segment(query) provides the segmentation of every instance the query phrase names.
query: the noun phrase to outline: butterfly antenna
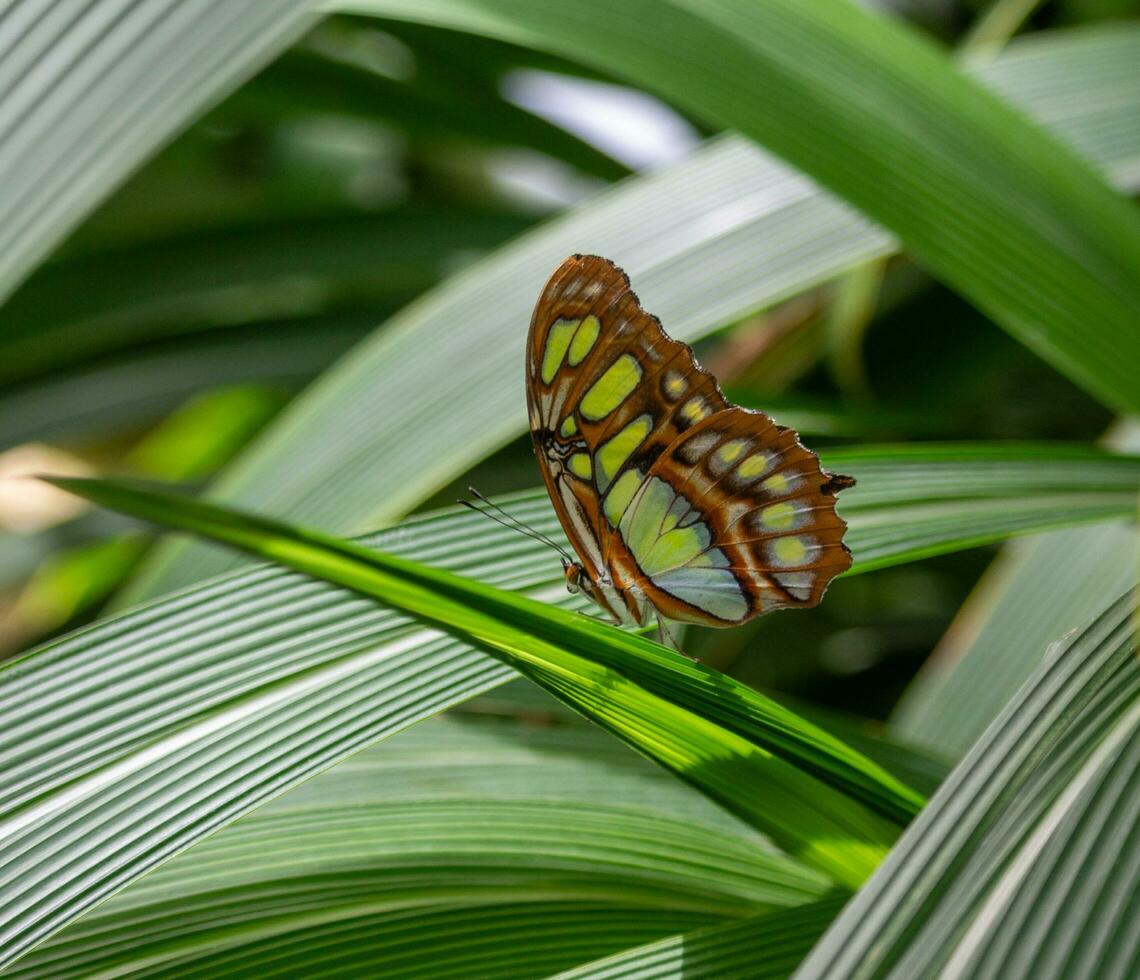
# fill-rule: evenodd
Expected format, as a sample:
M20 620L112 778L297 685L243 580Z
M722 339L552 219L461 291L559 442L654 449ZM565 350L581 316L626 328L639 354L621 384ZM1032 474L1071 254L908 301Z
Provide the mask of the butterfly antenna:
M471 501L459 499L458 503L477 513L489 518L503 526L519 532L550 547L559 553L565 561L573 563L573 559L569 556L563 547L544 534L531 527L512 515L500 506L494 503L473 487L469 486L468 491L489 509L481 508Z

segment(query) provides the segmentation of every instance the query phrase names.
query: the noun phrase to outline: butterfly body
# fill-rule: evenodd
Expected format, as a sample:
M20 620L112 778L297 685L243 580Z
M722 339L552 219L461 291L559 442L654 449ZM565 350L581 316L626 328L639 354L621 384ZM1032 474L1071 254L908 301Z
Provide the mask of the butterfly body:
M714 378L697 363L689 347L668 337L657 319L643 310L623 271L598 256L573 256L558 268L540 295L528 334L526 387L533 444L547 489L580 562L567 564L567 586L583 591L618 622L644 624L649 617L721 627L735 625L779 607L815 605L832 577L850 566L851 556L841 540L846 526L834 511L835 494L855 481L823 472L815 455L801 446L795 433L759 413L728 404Z

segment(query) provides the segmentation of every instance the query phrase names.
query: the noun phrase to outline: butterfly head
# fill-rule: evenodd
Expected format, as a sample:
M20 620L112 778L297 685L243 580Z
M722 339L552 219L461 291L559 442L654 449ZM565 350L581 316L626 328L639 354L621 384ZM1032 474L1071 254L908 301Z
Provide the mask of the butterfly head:
M567 590L570 594L575 595L583 591L590 595L590 586L589 579L582 564L563 558L562 562Z

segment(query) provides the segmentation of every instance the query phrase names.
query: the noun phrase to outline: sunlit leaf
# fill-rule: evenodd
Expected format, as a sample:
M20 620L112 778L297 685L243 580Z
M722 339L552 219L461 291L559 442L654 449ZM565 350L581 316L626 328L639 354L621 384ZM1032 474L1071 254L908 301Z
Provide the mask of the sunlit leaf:
M61 638L0 670L0 769L0 825L5 847L21 851L20 870L0 891L8 915L4 944L15 955L121 886L227 822L348 755L516 675L497 661L436 633L426 631L360 597L276 568L259 568L223 577ZM467 511L419 517L362 543L574 607L552 552ZM1039 484L1048 500L1060 487L1044 447L1019 466L1014 455L999 464L990 452L916 469L899 449L899 473L878 469L878 477L898 496L914 480L913 499L882 500L882 509L898 508L894 556L899 562L931 546L924 518L915 526L915 552L908 552L905 531L913 505L919 517L941 510L943 533L952 540L971 539L980 468L994 475L1009 472L1022 486L1015 496L1008 482L1002 492L1010 502L1028 506ZM547 533L560 533L545 493L540 490L504 501L518 517ZM1113 483L1090 459L1080 467L1063 451L1064 465L1078 492ZM1124 482L1136 479L1137 461L1103 455L1098 458ZM1104 516L1122 516L1125 495L1120 488L1103 491ZM1051 505L1037 515L1051 526L1068 512ZM851 535L859 569L859 515L851 515ZM1015 529L1029 530L1015 506L1007 514ZM850 468L864 483L844 497L872 489L866 474ZM82 814L86 831L74 837L67 831ZM40 902L41 890L65 885Z

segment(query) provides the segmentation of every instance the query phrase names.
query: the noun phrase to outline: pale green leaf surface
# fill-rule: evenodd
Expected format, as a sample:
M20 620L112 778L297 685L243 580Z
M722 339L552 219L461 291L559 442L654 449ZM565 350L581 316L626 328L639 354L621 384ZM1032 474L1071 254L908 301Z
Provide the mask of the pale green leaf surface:
M394 519L525 428L522 347L533 301L551 270L571 251L594 251L611 257L627 270L641 299L675 337L689 340L897 248L897 242L776 159L736 136L714 141L675 167L631 180L508 246L413 304L312 387L216 485L217 498L346 533ZM1140 183L1140 128L1131 124L1140 104L1140 29L1117 27L1112 30L1068 33L1014 44L1003 56L976 69L979 77L1010 93L1029 114L1054 113L1050 122L1103 168ZM235 557L205 545L164 547L130 593L134 598L159 594L236 565ZM1081 120L1093 104L1109 115L1096 126L1084 127Z
M41 946L6 975L22 977L181 970L216 976L252 958L272 969L278 949L289 948L292 973L307 975L332 958L359 955L395 963L413 955L400 931L424 930L418 949L427 960L466 962L473 976L489 968L495 952L460 928L449 947L447 914L462 910L501 944L512 941L521 960L531 961L552 945L549 971L705 923L808 902L828 889L827 881L773 852L754 832L594 727L550 728L469 717L433 719L308 781L147 876ZM391 948L345 949L367 925L386 937ZM505 910L531 923L531 934L503 932ZM575 949L569 923L553 921L558 906L584 931ZM607 908L613 916L610 929L597 928ZM311 942L318 935L332 936L330 944Z
M495 661L443 636L423 630L359 597L277 568L257 568L225 576L63 637L0 669L0 768L6 773L0 792L3 862L21 871L0 885L0 899L9 913L1 945L11 958L120 887L235 817L364 747L516 675ZM554 554L465 510L422 517L365 539L365 543L509 588L524 589L572 608L582 604L566 594ZM952 541L972 534L976 464L950 459L922 474L902 460L911 477L877 471L896 496L914 478L923 511L942 499L943 531ZM545 533L562 533L543 490L504 500L515 514ZM984 467L1021 480L1020 504L1027 507L1036 486L1056 485L1047 460L1035 466L990 461ZM896 560L907 560L908 506L898 498L881 506L898 508L893 537ZM843 504L859 568L861 518ZM849 467L863 483L843 498L873 491L865 472ZM1093 469L1069 464L1065 468L1087 480ZM1042 508L1045 521L1064 519L1055 508ZM1134 475L1136 463L1126 460L1110 463ZM1122 513L1108 500L1105 513Z
M1039 665L1044 652L1073 632L1083 629L1104 612L1115 598L1138 584L1140 572L1140 534L1134 521L1081 530L1065 530L1006 545L959 612L934 652L897 704L891 719L892 731L908 741L956 759L962 755ZM1140 449L1140 425L1127 421L1113 428L1105 443L1121 452Z
M976 599L972 599L900 702L892 717L892 731L909 741L956 759L964 754L1043 659L1048 648L1075 630L1083 629L1109 606L1113 599L1135 583L1140 565L1140 545L1135 524L1107 524L1102 527L1064 530L1010 544L979 583Z
M17 0L0 9L0 197L0 299L137 166L206 107L230 91L315 23L313 0L279 0L272 4L231 3L227 0L101 0L97 3Z
M718 925L691 931L558 974L558 980L662 980L667 978L691 980L720 980L746 977L750 980L782 980L791 974L842 906L842 899L826 898L821 901L739 922Z
M851 901L795 976L800 978L888 976L990 976L1008 978L1130 978L1140 965L1138 934L1140 881L1140 661L1137 657L1135 592L1117 600L1102 616L1049 655L948 778L866 886Z

